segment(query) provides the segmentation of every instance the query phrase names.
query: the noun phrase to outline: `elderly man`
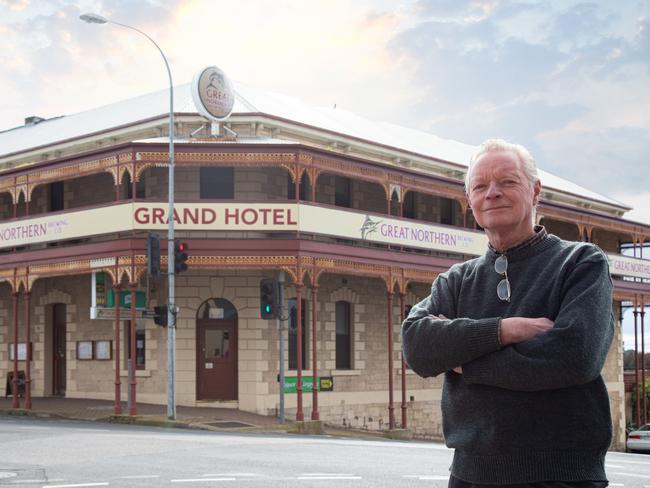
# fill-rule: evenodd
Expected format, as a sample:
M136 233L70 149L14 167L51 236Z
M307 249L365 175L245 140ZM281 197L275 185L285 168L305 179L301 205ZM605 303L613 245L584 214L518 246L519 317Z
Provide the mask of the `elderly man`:
M594 244L564 241L534 223L541 186L534 161L525 148L498 139L485 141L471 160L466 179L466 192L476 220L488 236L489 248L483 256L451 267L433 282L431 295L413 307L402 328L404 358L412 369L424 378L445 374L442 398L443 428L447 445L455 450L448 486L459 488L488 486L587 487L607 487L603 461L612 437L608 394L600 373L613 337L612 287L607 258Z

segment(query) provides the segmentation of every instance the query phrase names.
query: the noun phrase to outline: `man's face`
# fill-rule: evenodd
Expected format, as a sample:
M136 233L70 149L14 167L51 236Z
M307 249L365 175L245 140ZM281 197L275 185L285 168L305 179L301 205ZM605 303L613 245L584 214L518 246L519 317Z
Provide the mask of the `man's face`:
M468 191L469 202L476 220L480 226L489 231L513 234L521 233L524 238L533 228L532 219L535 204L541 188L539 181L533 184L523 171L522 166L517 155L511 151L495 150L481 155L474 165L471 172Z

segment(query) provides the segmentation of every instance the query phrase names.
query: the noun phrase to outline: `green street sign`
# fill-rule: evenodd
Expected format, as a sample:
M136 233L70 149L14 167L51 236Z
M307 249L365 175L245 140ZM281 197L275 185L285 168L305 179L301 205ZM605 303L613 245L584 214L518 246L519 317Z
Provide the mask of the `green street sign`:
M333 379L330 375L329 377L317 377L317 391L333 391ZM297 377L285 377L284 393L297 393L296 385L297 383ZM313 376L303 376L302 379L303 393L309 393L313 391Z
M120 303L120 307L130 309L131 307L131 293L128 289L127 291L120 291L119 296ZM136 291L136 308L140 309L146 307L146 293L143 291ZM109 288L107 295L106 307L115 307L115 295L113 290Z

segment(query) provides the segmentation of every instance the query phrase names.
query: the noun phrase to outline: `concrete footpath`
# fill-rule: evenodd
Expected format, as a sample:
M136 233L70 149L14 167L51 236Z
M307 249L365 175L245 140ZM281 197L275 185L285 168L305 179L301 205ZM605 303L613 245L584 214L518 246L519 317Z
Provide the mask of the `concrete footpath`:
M106 400L83 399L52 397L32 397L32 410L24 410L24 398L20 398L20 408L16 409L12 408L12 397L0 399L0 415L33 416L32 417L92 421L167 427L188 428L225 432L290 433L321 434L376 438L385 437L387 433L337 428L326 425L322 422L296 422L288 418L283 424L276 418L245 412L232 408L223 408L208 406L198 406L194 407L176 406L176 420L167 419L167 405L160 405L137 403L137 415L133 416L128 415L128 405L123 401L121 415L114 415L114 402ZM392 438L402 436L387 435Z

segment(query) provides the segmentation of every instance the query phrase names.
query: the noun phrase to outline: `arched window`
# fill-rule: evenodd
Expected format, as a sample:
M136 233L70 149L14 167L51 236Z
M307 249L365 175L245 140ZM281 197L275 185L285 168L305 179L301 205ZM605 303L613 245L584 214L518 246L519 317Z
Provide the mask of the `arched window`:
M202 303L197 312L197 319L229 319L237 317L237 312L232 303L227 300L220 298L211 298Z

